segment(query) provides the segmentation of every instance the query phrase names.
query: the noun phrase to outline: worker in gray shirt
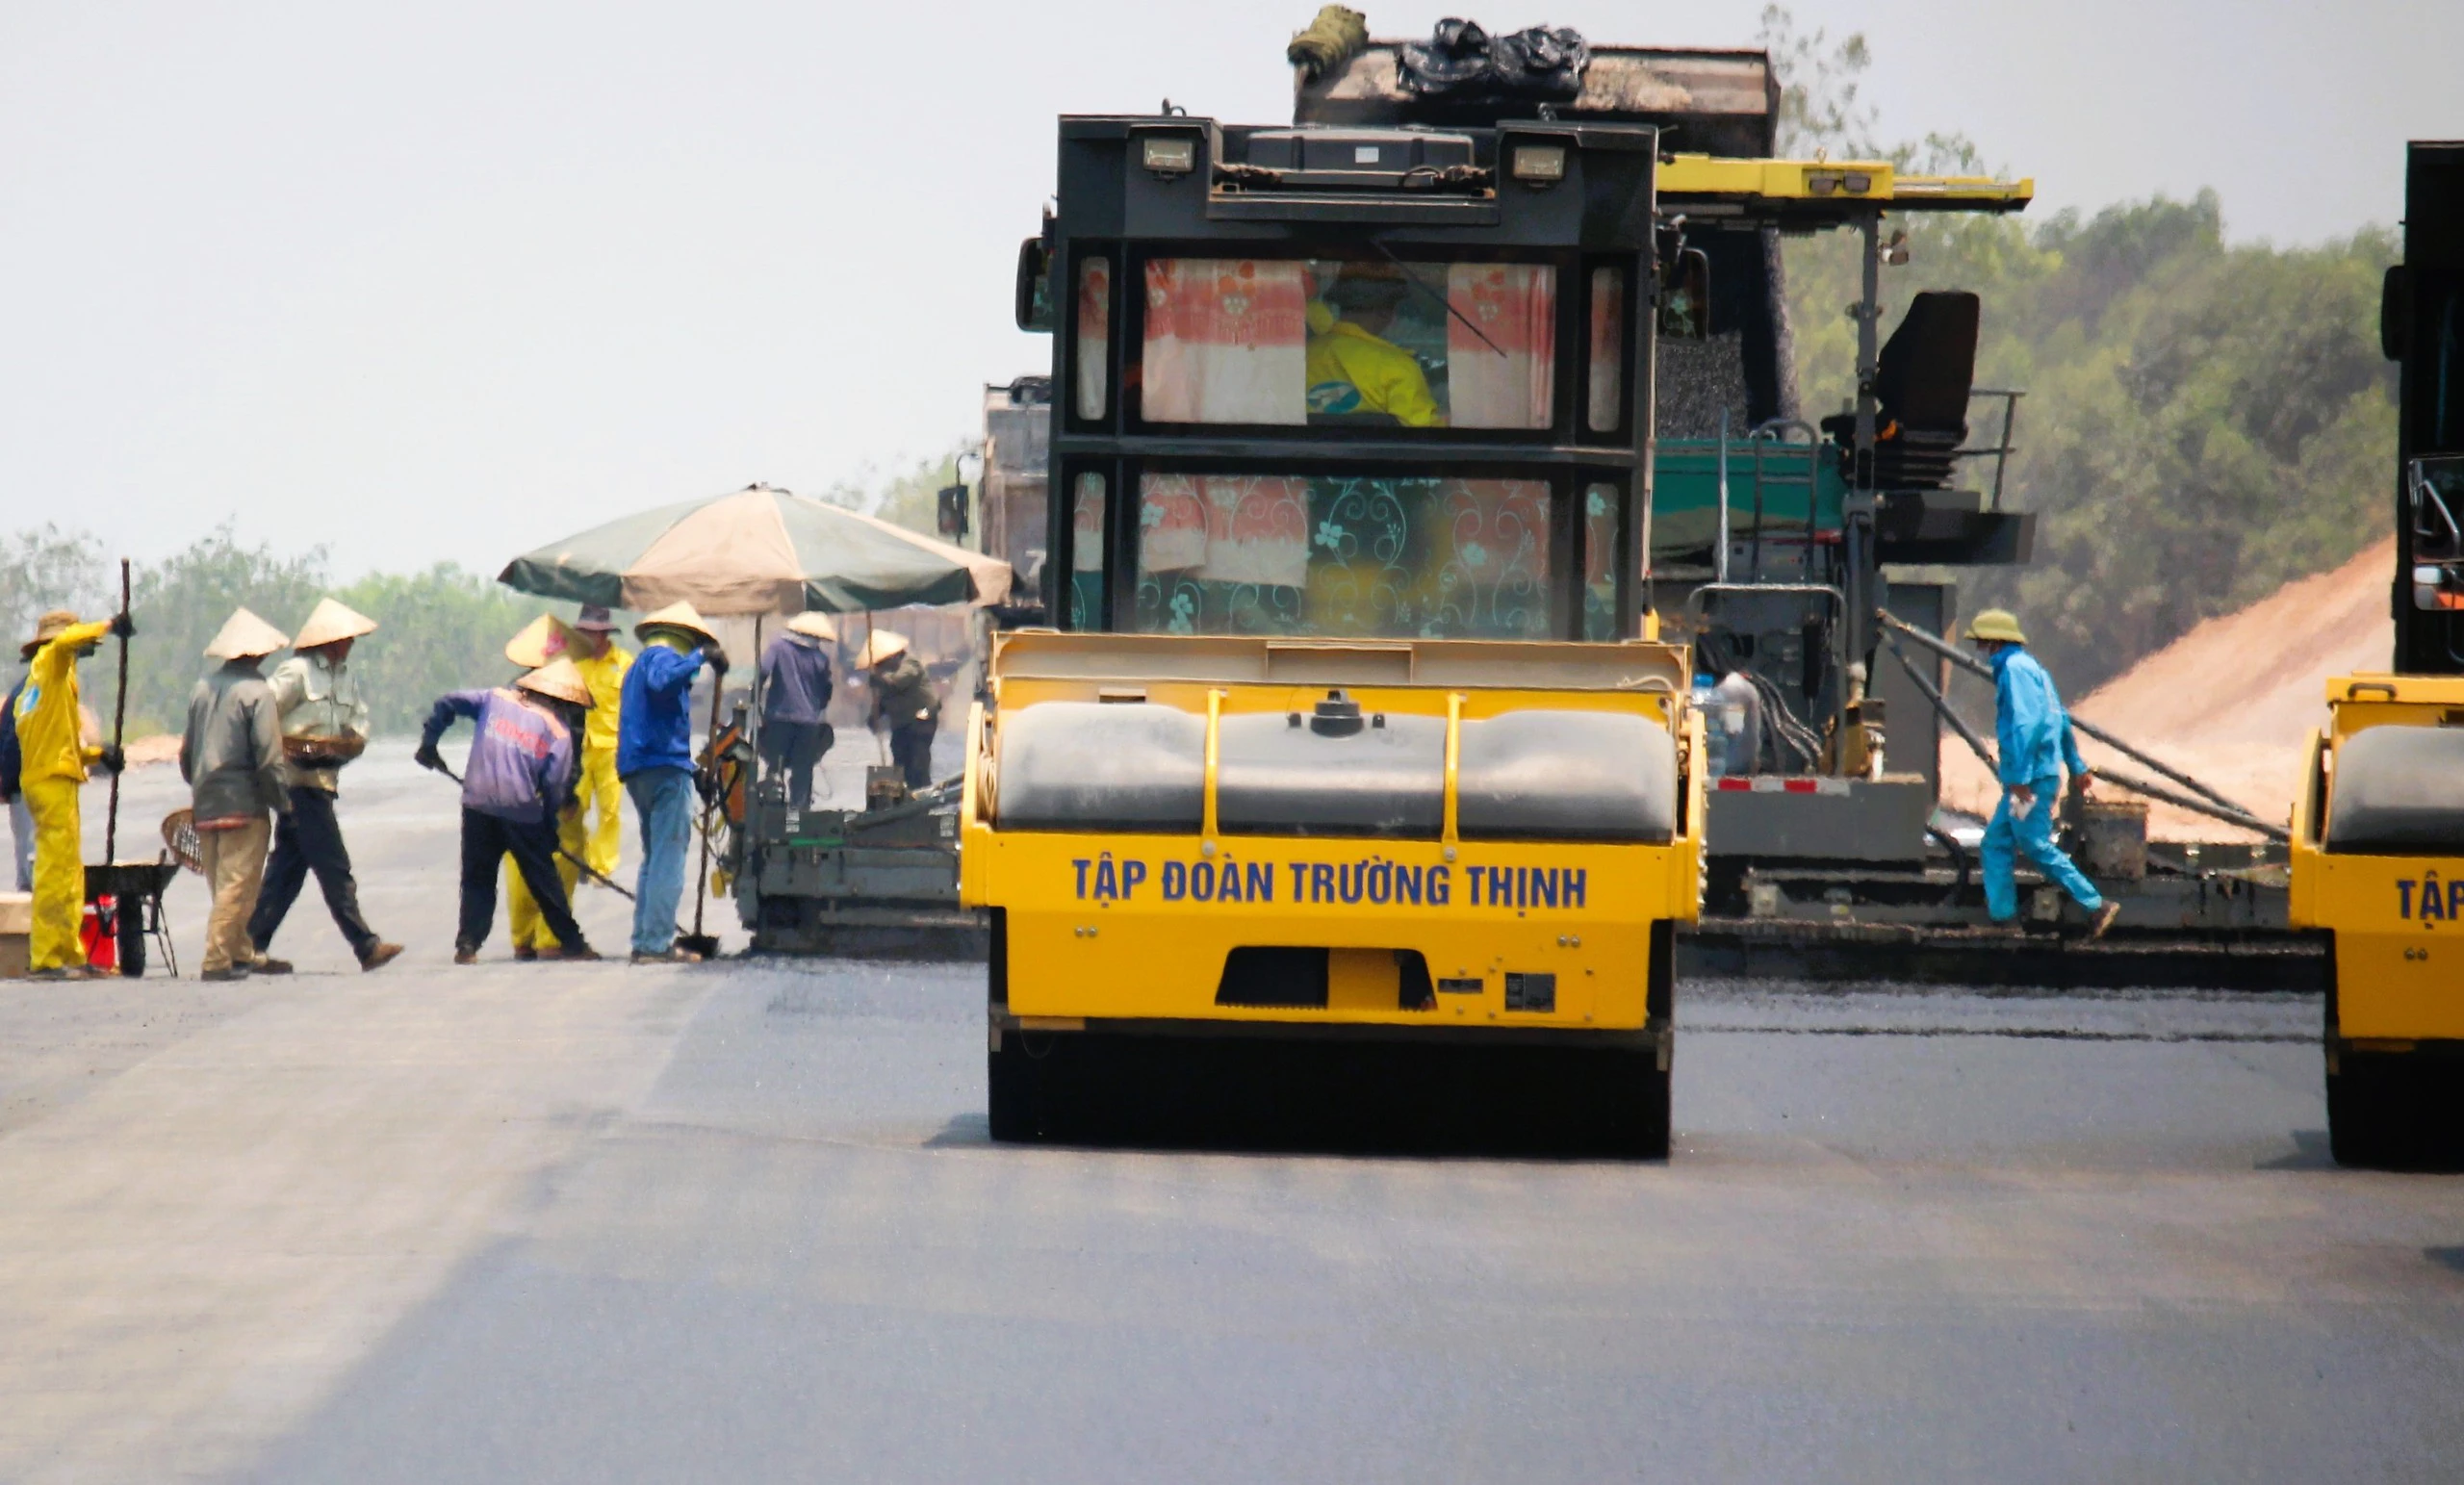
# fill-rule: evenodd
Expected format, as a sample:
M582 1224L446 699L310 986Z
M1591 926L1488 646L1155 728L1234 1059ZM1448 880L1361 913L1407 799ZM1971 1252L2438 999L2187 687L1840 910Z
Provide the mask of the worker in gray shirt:
M192 693L180 754L181 773L192 791L193 818L203 868L213 893L201 977L210 983L246 979L255 954L246 927L260 892L272 830L271 815L289 810L277 709L273 693L261 673L262 661L290 643L287 636L244 607L234 612L204 653L224 663L198 682Z

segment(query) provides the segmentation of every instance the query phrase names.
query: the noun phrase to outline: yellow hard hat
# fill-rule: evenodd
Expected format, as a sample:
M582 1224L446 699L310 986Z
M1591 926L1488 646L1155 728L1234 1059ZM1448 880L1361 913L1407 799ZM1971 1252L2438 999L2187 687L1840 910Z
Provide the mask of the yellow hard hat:
M1988 640L2025 645L2027 641L2015 615L2007 610L1995 608L1982 611L1974 617L1965 630L1964 638L1970 641Z

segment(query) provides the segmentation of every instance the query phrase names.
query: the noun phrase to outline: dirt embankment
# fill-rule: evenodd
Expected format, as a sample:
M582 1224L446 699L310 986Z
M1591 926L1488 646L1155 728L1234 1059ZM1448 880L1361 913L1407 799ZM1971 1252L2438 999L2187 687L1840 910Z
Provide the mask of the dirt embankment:
M2325 723L2325 680L2335 675L2389 669L2394 631L2388 605L2394 555L2392 539L2374 546L2334 571L2297 581L2239 612L2207 621L2074 705L2074 715L2098 724L2272 821L2289 818L2309 730ZM1984 767L1956 737L1944 734L1944 803L1979 812L1989 810L1996 791ZM2247 838L2216 821L2158 804L2151 810L2151 834L2171 839ZM2148 771L2082 737L2083 750L2092 768L2108 763L2143 775Z

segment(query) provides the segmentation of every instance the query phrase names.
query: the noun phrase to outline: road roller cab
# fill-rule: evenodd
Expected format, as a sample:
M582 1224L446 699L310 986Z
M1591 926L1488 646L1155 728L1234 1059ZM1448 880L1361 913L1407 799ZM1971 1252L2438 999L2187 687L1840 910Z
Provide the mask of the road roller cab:
M2324 1022L2328 1118L2334 1158L2347 1165L2448 1165L2464 1158L2464 677L2356 676L2329 680L2330 725L2312 738L2304 789L2297 803L2291 852L2293 923L2332 935L2332 974Z

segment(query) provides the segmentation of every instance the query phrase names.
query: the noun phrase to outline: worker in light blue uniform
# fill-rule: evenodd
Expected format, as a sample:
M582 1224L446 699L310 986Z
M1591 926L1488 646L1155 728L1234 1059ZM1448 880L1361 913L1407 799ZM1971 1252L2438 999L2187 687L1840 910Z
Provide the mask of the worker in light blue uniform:
M1996 924L2015 923L2018 909L2015 873L2017 855L2023 853L2044 877L2066 891L2090 916L2092 937L2101 937L2118 914L2118 904L2109 903L2053 841L2054 817L2066 765L2074 789L2084 792L2092 777L2078 751L2068 717L2050 676L2025 650L2026 639L2013 613L1990 608L1977 615L1964 633L1990 664L1995 675L1999 778L2005 791L1985 832L1981 847L1988 909Z

